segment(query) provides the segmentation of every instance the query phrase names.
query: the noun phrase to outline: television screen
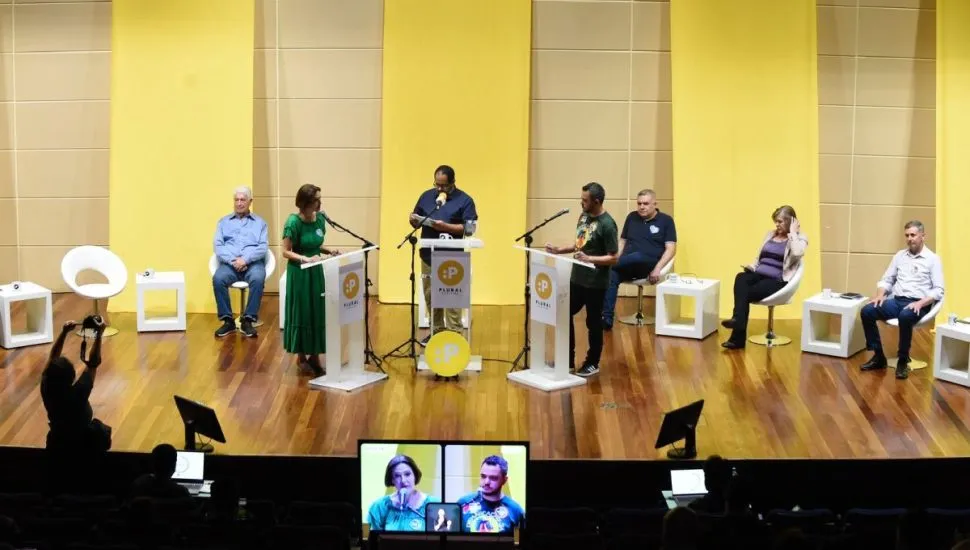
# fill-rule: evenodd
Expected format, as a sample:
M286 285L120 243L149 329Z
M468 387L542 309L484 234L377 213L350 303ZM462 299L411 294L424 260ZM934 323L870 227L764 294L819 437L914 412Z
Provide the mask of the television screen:
M444 468L441 444L434 443L407 442L360 442L359 447L361 490L362 522L371 531L403 531L426 532L426 508L429 503L441 503Z
M461 531L467 533L497 533L510 534L524 524L526 504L526 472L528 460L528 445L521 443L467 444L457 443L446 443L444 447L444 501L458 504L461 514Z

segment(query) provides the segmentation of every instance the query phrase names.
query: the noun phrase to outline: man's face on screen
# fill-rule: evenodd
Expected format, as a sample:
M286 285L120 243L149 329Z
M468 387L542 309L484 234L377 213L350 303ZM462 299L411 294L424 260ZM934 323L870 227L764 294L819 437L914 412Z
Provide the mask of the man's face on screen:
M484 495L491 496L496 496L500 494L503 487L508 477L503 474L500 466L496 465L483 464L480 471L480 486Z
M413 470L406 463L402 463L395 466L392 475L392 481L396 489L409 488L407 489L413 488L415 483Z

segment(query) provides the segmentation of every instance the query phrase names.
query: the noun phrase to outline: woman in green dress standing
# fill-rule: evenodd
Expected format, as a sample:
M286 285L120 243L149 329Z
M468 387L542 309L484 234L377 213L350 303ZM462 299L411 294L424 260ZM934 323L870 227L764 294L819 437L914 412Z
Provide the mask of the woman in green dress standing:
M302 270L301 264L322 260L325 255L335 254L323 247L326 228L324 214L320 213L321 201L321 189L315 185L305 184L297 192L295 204L300 211L296 214L290 214L285 223L282 236L283 256L287 259L286 284L285 322L283 339L285 352L298 354L299 365L318 376L324 374L319 355L326 353L325 318L325 301L322 295L325 289L324 275L322 265Z

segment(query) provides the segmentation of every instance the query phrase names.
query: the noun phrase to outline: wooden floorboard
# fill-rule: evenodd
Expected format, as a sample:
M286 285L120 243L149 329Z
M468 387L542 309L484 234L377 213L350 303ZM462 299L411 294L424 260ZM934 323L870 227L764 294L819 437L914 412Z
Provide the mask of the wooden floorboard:
M264 324L257 339L212 337L217 324L214 315L189 315L186 333L137 334L133 314L114 314L111 323L122 331L106 341L104 359L91 400L96 415L114 428L114 449L148 451L158 442L182 443L182 427L171 397L176 393L205 403L216 410L228 440L219 453L354 456L358 438L530 440L533 457L541 459L655 459L666 451L652 448L664 412L700 398L707 400L698 432L699 452L741 458L941 457L970 455L970 389L934 380L930 369L914 372L908 381L896 381L892 372L862 373L858 369L866 354L843 360L799 352L799 321L778 321L778 331L794 338L793 344L769 350L752 344L743 352L722 352L723 331L702 341L657 337L652 329L619 325L607 335L601 373L583 387L549 394L508 383L505 377L523 342L523 307L481 306L474 309L473 349L487 358L482 374L465 374L458 383L435 381L429 373L414 374L410 360L395 359L386 364L389 380L352 394L310 389L294 358L282 350L277 297L268 295L263 302ZM38 391L49 345L17 350L0 350L0 445L42 446L47 435L46 415ZM408 338L408 307L374 304L371 309L373 344L380 355ZM55 296L55 322L82 318L90 304L70 295ZM922 329L915 336L913 356L932 358L932 333ZM64 353L74 361L79 355L79 338L71 337ZM629 312L635 301L621 298L621 312ZM896 342L894 333L887 331L884 342L890 349ZM579 357L585 352L584 336L580 336ZM753 321L752 330L763 329L763 321Z

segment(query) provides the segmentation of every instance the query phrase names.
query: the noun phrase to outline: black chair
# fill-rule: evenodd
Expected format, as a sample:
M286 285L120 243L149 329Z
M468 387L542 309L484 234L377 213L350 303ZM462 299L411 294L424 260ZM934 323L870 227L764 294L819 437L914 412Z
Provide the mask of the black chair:
M618 508L607 511L603 516L601 524L601 533L605 539L611 540L616 537L631 535L659 538L662 533L663 525L663 519L668 510L664 508L650 509L634 509Z
M535 534L531 535L529 540L531 549L536 550L599 550L603 548L603 543L599 534L595 533L582 533L580 534Z
M541 534L569 535L588 534L598 534L598 518L596 512L589 508L570 508L558 509L541 507L530 509L525 528L529 536Z
M927 508L926 513L926 520L927 538L931 544L930 549L940 548L948 550L957 542L958 537L970 533L970 509L955 509Z
M844 532L852 537L854 547L860 550L871 549L892 548L895 544L897 528L900 520L906 513L906 509L900 508L877 509L855 508L846 511L843 518Z
M797 511L787 510L771 510L766 517L766 524L772 533L777 533L794 528L798 529L807 534L814 534L818 535L833 534L837 531L836 516L830 509L810 509Z
M270 539L273 547L280 550L350 550L350 538L339 529L330 527L295 526L289 525L281 525L273 528Z

